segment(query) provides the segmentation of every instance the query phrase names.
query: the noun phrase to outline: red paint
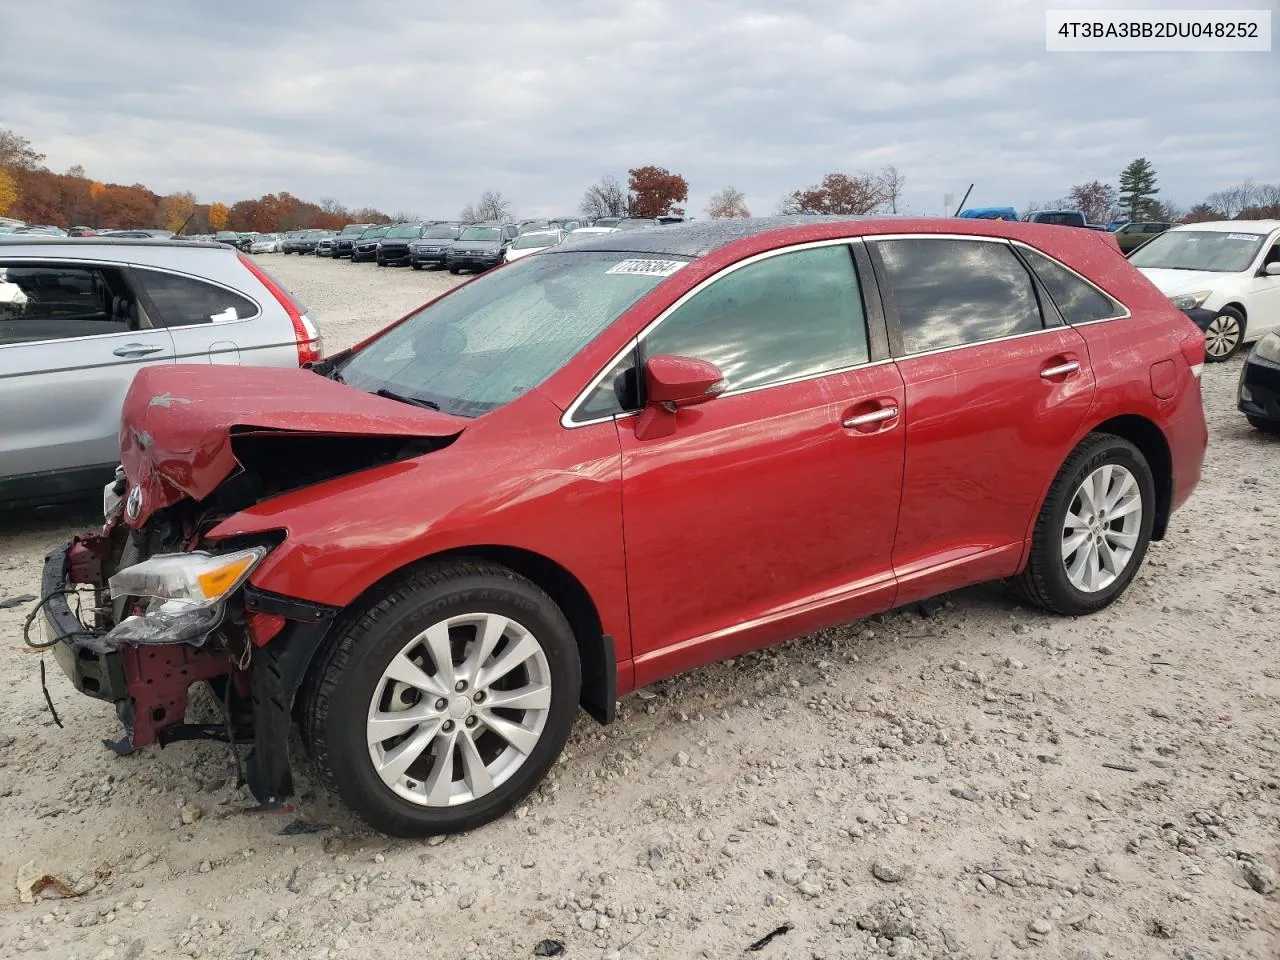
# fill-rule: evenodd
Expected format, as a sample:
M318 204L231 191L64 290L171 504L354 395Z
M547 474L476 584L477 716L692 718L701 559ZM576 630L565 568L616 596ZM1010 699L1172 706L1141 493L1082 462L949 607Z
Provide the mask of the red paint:
M125 398L120 436L121 458L130 482L143 487L143 510L130 524L141 527L153 512L186 496L201 500L240 467L231 448L232 432L301 432L317 434L446 437L458 434L469 421L428 410L406 408L404 404L348 388L309 370L215 365L159 365L140 368Z
M283 529L287 536L252 573L253 584L272 593L339 606L351 604L378 581L430 555L497 547L527 551L559 565L582 584L617 647L619 693L684 669L975 582L1010 575L1024 562L1037 512L1061 463L1086 434L1114 416L1142 417L1159 427L1171 451L1175 507L1186 500L1199 477L1207 436L1193 361L1184 344L1195 328L1098 233L1014 222L898 219L849 222L814 218L812 223L749 236L700 258L662 282L542 385L486 416L469 421L381 400L304 371L209 367L145 368L126 402L123 436L127 474L147 491L147 512L184 494L204 496L237 467L228 440L232 428L457 438L443 449L273 497L225 520L208 534L211 539ZM566 430L559 418L586 385L655 317L695 285L745 257L797 243L886 233L997 236L1023 241L1066 264L1127 304L1133 316L900 360L665 410L671 430L646 433L641 415ZM1151 368L1172 361L1174 393L1164 401L1153 395ZM191 404L148 405L158 393L199 401ZM897 412L847 427L846 421L892 409ZM660 365L651 387L676 382Z
M232 665L226 652L194 648L184 644L151 644L138 646L124 645L120 648L123 668L134 710L134 723L130 742L135 749L155 743L158 731L184 722L188 703L188 688L193 683L232 673Z
M1171 399L1177 392L1177 368L1173 360L1165 359L1152 365L1150 372L1152 393L1158 398L1164 400Z

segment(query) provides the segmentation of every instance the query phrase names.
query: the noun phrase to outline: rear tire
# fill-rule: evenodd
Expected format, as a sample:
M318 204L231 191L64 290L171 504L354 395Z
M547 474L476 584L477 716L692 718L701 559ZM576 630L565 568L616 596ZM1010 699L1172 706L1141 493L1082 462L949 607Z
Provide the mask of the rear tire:
M423 268L421 264L414 262L411 265L412 269L416 271L421 271Z
M561 753L575 720L582 672L574 635L563 613L542 589L504 567L463 560L423 566L385 589L342 627L310 678L302 715L304 739L331 789L371 826L390 835L411 837L471 830L504 815L528 795Z
M452 266L448 266L448 270L450 274L455 275L459 274L460 268Z
M1043 504L1033 532L1030 557L1024 570L1014 579L1015 586L1026 601L1061 615L1078 616L1094 613L1111 604L1124 592L1140 567L1150 541L1156 504L1154 481L1147 461L1137 446L1118 436L1101 433L1087 436L1063 463Z

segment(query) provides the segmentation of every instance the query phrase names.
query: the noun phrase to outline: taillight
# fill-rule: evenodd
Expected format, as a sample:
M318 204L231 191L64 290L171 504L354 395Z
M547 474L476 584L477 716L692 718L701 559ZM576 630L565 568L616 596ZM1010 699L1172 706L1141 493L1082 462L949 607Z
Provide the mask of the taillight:
M257 264L243 254L238 254L239 259L250 272L264 285L289 316L294 330L297 347L299 365L323 360L323 341L318 329L302 307L286 289Z
M1195 328L1194 332L1185 337L1180 344L1181 351L1189 366L1193 377L1199 378L1202 373L1206 356L1205 335L1199 328Z

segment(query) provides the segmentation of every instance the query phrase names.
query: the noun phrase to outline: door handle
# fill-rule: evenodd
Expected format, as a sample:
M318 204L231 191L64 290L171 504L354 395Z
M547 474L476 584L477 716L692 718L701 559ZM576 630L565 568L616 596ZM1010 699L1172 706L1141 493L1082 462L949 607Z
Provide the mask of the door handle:
M1051 379L1055 377L1070 375L1079 371L1081 366L1079 361L1070 361L1061 364L1045 368L1041 370L1040 375L1041 379Z
M899 414L898 406L886 406L870 412L849 417L843 421L843 426L847 428L860 428L895 419Z
M160 352L164 349L158 346L150 346L143 344L127 344L117 348L112 352L116 356L124 358L133 358L145 356Z

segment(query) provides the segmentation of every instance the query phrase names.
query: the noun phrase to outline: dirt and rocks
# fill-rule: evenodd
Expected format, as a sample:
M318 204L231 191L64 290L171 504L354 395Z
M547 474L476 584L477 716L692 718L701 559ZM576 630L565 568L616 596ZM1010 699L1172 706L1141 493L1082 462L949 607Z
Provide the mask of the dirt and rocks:
M19 634L28 604L0 609L0 666L7 680L0 715L0 956L67 958L512 958L536 955L627 959L753 956L788 958L1276 958L1280 951L1280 482L1280 441L1251 430L1233 408L1239 360L1205 370L1205 395L1212 437L1204 481L1120 604L1088 620L1061 620L1019 605L1002 586L983 587L702 670L624 699L617 723L605 730L583 717L554 773L514 815L469 835L409 843L371 834L326 796L303 759L295 813L254 815L223 745L185 743L118 760L101 745L118 731L109 707L75 694L50 661L50 689L64 726L56 728L39 692L39 655L24 651ZM453 281L446 275L274 256L269 267L313 308L333 349L351 343ZM0 520L0 599L36 593L42 551L95 519L92 505ZM18 893L45 873L63 882L29 904Z

